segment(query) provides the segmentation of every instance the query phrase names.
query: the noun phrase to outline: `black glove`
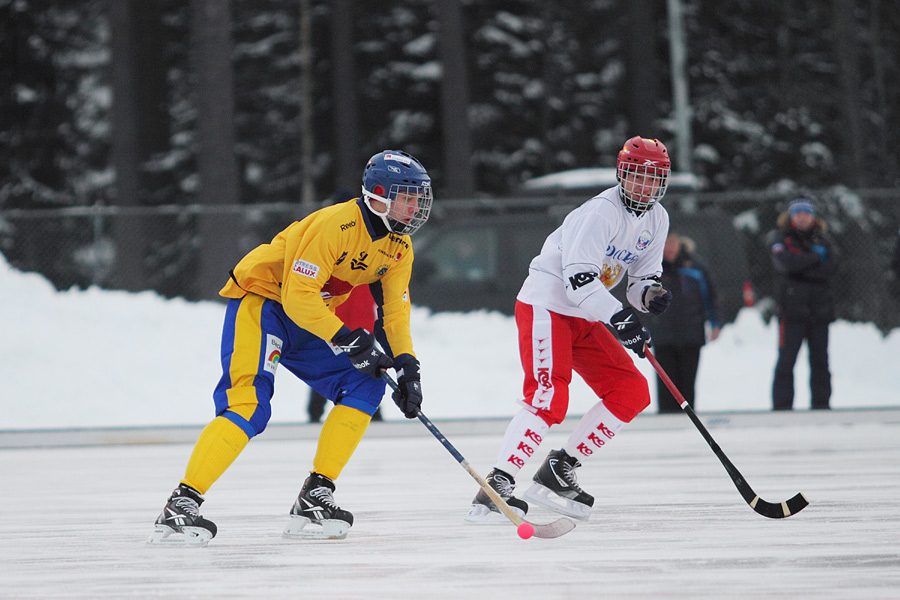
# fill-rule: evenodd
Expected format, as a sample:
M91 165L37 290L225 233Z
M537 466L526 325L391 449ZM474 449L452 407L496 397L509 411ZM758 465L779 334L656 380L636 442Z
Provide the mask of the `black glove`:
M651 313L657 315L663 313L668 307L671 301L672 296L671 292L658 283L654 283L644 289L642 300L644 307L648 309Z
M415 418L423 400L420 379L420 364L418 360L410 355L402 355L397 358L397 363L401 365L397 370L398 380L398 390L393 393L392 398L403 413L409 419Z
M393 366L393 360L374 346L374 336L361 327L352 331L346 332L344 327L333 337L332 342L347 354L354 367L359 371L376 379L380 378L382 370Z
M611 324L615 329L617 335L625 347L634 352L641 358L645 358L644 347L645 343L649 346L651 341L649 332L641 323L634 308L628 307L612 315Z

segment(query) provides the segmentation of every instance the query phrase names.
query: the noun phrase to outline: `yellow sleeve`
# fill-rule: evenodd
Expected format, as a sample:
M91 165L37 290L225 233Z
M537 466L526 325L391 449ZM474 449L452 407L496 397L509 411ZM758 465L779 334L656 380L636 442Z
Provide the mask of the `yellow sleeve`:
M409 288L413 258L411 246L410 251L402 260L401 264L396 265L382 278L384 331L394 356L409 354L415 356L410 331L410 318L411 308Z
M288 240L285 254L284 275L281 292L281 302L288 317L300 327L329 342L343 325L342 321L327 307L321 295L322 288L329 279L339 254L340 240L335 233L340 228L328 227L329 218L318 218L302 231L296 240Z

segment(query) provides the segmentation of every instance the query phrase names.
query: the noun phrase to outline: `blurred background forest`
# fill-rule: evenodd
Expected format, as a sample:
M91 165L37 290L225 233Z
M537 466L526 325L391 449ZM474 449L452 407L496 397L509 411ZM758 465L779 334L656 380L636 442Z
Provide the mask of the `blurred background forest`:
M874 322L884 331L899 324L896 281L885 275L900 223L900 144L900 2L884 0L559 0L385 0L379 3L331 0L0 0L0 250L14 267L44 273L60 288L95 285L198 299L213 297L239 256L299 217L339 196L357 195L366 158L386 148L403 149L420 158L434 179L437 205L479 198L482 207L518 198L523 181L549 173L583 167L612 166L623 141L634 134L665 140L677 170L697 175L697 193L669 207L674 212L724 212L741 235L757 295L766 295L771 269L761 240L787 202L798 192L814 195L845 253L839 317Z

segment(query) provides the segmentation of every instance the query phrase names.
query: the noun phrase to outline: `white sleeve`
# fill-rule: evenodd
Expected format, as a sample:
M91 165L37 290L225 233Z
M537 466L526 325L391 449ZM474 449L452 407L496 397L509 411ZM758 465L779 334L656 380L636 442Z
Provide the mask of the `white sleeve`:
M642 302L643 294L646 288L659 281L662 274L662 264L665 242L668 235L669 223L668 213L662 212L664 219L660 219L652 235L652 241L646 252L629 268L628 281L626 289L626 299L637 311L645 313L649 312Z
M612 315L622 309L622 305L609 291L601 280L601 267L607 248L616 228L618 217L610 212L585 211L572 218L567 218L562 227L562 272L566 295L573 304L585 311L594 319L598 321L609 322Z

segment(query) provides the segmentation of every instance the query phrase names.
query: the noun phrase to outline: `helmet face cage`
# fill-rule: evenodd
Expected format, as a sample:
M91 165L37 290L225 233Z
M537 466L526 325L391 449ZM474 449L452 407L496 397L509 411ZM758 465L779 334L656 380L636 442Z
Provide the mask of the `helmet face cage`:
M433 197L429 181L429 185L407 185L393 184L388 195L389 200L388 204L387 219L389 227L393 232L402 235L410 235L419 229L427 220L430 214Z
M651 210L666 192L671 165L665 145L657 140L635 136L627 141L617 156L617 178L623 203L628 209L640 216Z
M362 191L364 201L368 208L382 219L390 231L402 235L410 235L419 229L427 220L430 214L433 198L430 178L422 165L413 156L401 151L386 151L371 157L364 171ZM385 211L376 210L372 204L373 200L386 205Z
M642 215L651 209L665 195L668 183L669 167L646 166L621 161L617 167L617 178L624 205L638 215Z

